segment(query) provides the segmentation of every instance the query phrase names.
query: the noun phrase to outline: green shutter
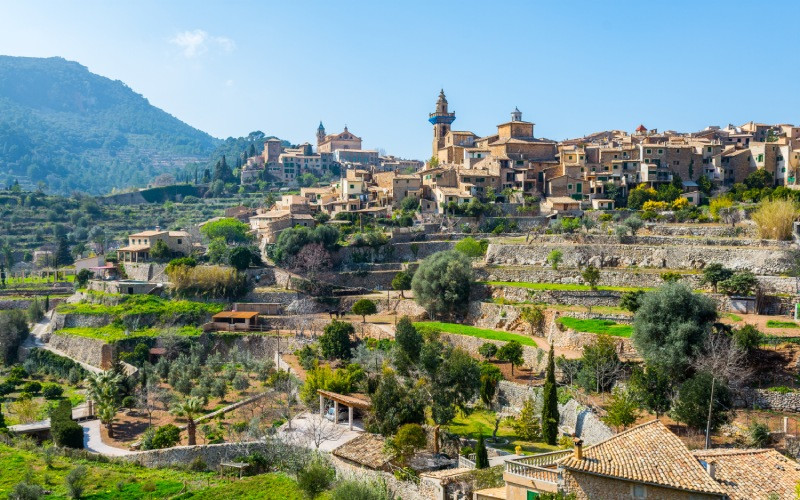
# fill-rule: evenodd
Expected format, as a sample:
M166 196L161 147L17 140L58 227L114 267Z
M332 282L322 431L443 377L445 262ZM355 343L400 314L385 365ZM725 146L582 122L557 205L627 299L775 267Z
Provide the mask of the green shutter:
M528 490L526 500L534 500L538 499L540 495L538 494L540 493Z

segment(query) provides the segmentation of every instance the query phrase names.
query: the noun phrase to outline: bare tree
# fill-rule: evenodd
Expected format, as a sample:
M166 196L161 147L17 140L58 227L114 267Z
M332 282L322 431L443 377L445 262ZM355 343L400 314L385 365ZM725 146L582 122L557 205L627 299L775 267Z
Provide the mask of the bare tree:
M135 393L136 403L136 409L143 411L148 415L148 422L151 427L152 425L152 416L154 411L166 408L166 406L162 398L165 391L156 384L150 383L143 386L138 386Z
M315 307L314 302L306 298L294 300L287 307L287 312L291 315L289 319L290 324L294 327L296 333L303 335L307 329L311 330L313 326Z
M331 258L329 253L321 243L312 243L304 246L292 259L291 264L291 268L298 272L306 272L312 278L318 270L329 268L331 264Z
M287 419L289 430L292 430L292 422L294 406L296 406L297 400L297 389L300 384L299 380L288 371L277 371L271 377L269 382L272 388L282 399L281 404L282 416Z
M729 224L733 227L741 220L741 213L739 209L734 207L728 207L726 208L720 208L719 213L720 217L724 223Z
M313 414L309 414L304 427L300 433L306 438L308 442L314 444L317 451L324 442L338 440L344 434L344 429L323 417Z
M703 346L702 353L693 360L693 367L697 370L709 374L712 378L711 392L710 397L705 439L705 447L710 448L710 432L712 412L715 392L715 387L718 382L727 383L732 392L741 388L751 375L751 371L746 361L746 352L738 347L732 340L730 336L720 332L713 332L707 336Z

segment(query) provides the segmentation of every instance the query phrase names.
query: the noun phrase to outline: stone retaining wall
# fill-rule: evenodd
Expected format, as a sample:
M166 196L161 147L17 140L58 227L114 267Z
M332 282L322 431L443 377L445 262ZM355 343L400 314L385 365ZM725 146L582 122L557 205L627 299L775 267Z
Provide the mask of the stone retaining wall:
M572 399L563 405L559 403L559 426L570 432L575 433L584 440L584 445L588 446L606 440L614 435L613 431L601 421L599 417L589 409L579 405L576 400ZM525 401L531 397L541 405L542 387L527 386L503 380L498 385L498 401L511 412L516 414L520 412Z
M402 243L390 243L379 248L378 250L374 251L367 247L343 247L336 252L333 257L335 261L339 262L343 265L351 265L358 259L353 259L353 254L356 253L360 254L366 258L365 262L406 262L421 259L440 251L452 249L455 243L454 241L418 241L420 242ZM413 244L417 250L416 257L411 249Z
M648 224L647 228L653 235L674 236L711 237L713 238L741 236L754 239L758 237L757 226L750 224L741 224L735 227L724 225L693 224L689 225L663 224Z
M492 343L500 347L507 342L502 341L485 339L463 335L453 334L442 332L439 338L455 347L459 347L467 351L472 357L480 357L478 350L484 343ZM523 365L537 371L541 371L546 368L547 356L543 350L537 347L523 345ZM539 352L542 352L541 361L539 361Z
M55 312L52 319L51 323L53 331L64 328L81 327L91 327L96 328L105 326L111 323L111 316L107 315L99 315L64 313Z
M585 284L580 269L562 269L523 267L482 267L474 269L477 281L523 282L532 283ZM599 286L622 287L655 287L664 283L660 275L662 270L635 269L631 270L626 269L605 268L600 274ZM762 275L757 277L762 288L767 293L793 294L797 292L799 282L796 278L780 276L768 276ZM702 281L703 275L697 271L693 273L681 273L680 282L695 290L704 288Z
M655 247L675 246L680 247L746 247L754 249L759 248L790 249L795 245L790 241L769 240L755 238L737 237L720 238L712 237L686 237L639 234L635 236L624 236L621 241L619 236L604 234L590 234L579 232L575 233L535 235L529 244L564 244L609 245L622 244Z
M42 307L44 307L44 297L32 298L21 298L12 300L10 299L4 299L0 296L0 310L7 310L16 309L27 310L34 301L34 300L38 300ZM62 297L49 297L49 304L51 309L66 301L66 298Z
M491 265L527 265L546 267L546 260L551 251L560 250L563 256L562 265L567 268L574 268L592 264L601 267L634 267L677 269L701 269L706 265L712 263L720 263L731 269L740 270L749 269L756 274L779 275L787 272L791 265L793 253L789 246L784 249L772 248L755 248L745 249L733 247L689 246L654 247L641 245L605 244L554 244L547 243L532 245L507 245L489 244L485 262Z
M68 335L62 335L54 333L49 336L48 345L51 347L62 352L74 360L100 368L105 368L110 365L112 357L113 350L112 346L101 340L83 337Z
M768 389L755 389L747 388L739 392L735 400L735 404L740 407L751 408L757 407L761 409L778 411L783 412L800 412L800 391L796 391L785 393L776 392Z
M521 302L530 301L539 303L578 306L607 306L611 307L618 306L622 292L604 290L592 291L542 290L535 290L521 287L507 286L488 286L492 298L500 298L514 302Z

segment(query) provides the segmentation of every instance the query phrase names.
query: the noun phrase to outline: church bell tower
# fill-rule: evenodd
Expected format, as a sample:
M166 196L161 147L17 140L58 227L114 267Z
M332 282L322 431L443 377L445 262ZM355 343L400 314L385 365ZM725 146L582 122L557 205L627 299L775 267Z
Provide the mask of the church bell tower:
M455 112L448 112L448 104L443 88L440 92L437 102L435 112L429 114L429 122L434 125L433 149L433 156L438 156L438 150L444 147L444 137L450 129L452 123L455 119Z

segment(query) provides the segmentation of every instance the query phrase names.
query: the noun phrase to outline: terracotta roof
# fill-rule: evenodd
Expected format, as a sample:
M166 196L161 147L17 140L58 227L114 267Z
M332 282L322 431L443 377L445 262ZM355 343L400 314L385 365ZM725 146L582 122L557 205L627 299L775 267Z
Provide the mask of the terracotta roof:
M336 401L345 405L364 410L367 410L371 408L371 399L367 395L356 393L345 395L329 391L318 389L318 393L328 399Z
M644 132L648 130L643 124L640 124L636 129L637 132Z
M249 319L257 317L259 313L252 311L223 311L212 316L212 320L225 319Z
M696 458L705 462L715 462L715 479L724 490L731 500L762 498L767 498L774 494L779 498L794 498L795 487L800 481L800 464L782 455L774 449L720 449L716 450L697 450L692 453Z
M566 469L609 477L669 487L689 491L722 495L726 491L711 478L704 468L678 437L671 432L658 419L632 428L595 445L584 448L582 460L571 455L561 460L560 464Z
M117 249L117 251L141 251L148 250L150 249L150 245L132 245L123 247Z
M148 230L150 231L145 231L137 233L131 234L130 233L129 237L147 237L159 235L167 233L167 231L162 231Z
M385 439L381 436L376 434L364 433L363 434L348 442L336 448L332 452L333 455L359 464L369 468L377 470L384 469L394 457L384 451Z
M506 486L491 488L477 490L474 492L476 497L497 499L504 500L506 499Z

